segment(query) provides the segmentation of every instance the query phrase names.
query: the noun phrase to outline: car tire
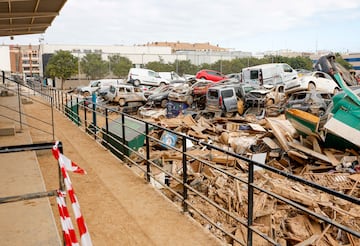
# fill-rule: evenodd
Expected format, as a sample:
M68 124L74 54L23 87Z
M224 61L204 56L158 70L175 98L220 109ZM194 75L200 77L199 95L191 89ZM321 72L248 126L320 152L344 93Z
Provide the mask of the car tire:
M119 104L122 108L122 106L125 106L125 99L121 99L119 100Z
M161 102L161 106L162 108L166 108L166 106L168 102L168 100L167 99L163 99Z
M268 99L266 102L266 106L270 106L274 104L274 99L272 98Z
M133 83L134 87L135 85L136 87L140 85L140 81L138 80L134 80Z
M325 115L325 109L319 109L318 113L318 117L321 117Z
M309 82L308 87L308 91L312 91L316 90L316 86L313 82Z

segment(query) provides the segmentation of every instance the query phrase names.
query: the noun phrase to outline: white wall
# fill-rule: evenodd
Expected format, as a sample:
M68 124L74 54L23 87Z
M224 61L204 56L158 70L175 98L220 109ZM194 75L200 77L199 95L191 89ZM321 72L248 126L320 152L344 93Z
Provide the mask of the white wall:
M0 44L0 70L2 71L9 72L11 71L10 58L10 53L9 46L1 46Z

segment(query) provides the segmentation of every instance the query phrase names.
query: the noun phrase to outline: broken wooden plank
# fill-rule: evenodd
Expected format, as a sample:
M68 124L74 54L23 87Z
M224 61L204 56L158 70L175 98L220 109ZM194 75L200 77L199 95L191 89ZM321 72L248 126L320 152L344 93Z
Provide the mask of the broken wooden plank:
M288 145L303 152L316 158L322 160L326 162L331 163L330 159L327 156L314 151L299 144L294 142L288 142Z
M305 194L302 193L289 188L281 183L282 184L277 184L273 182L270 182L273 189L271 190L275 193L286 198L300 203L310 207L314 207L318 205L314 202L313 203L314 198Z
M262 132L266 132L266 131L261 125L253 123L248 123L248 124L251 128L252 130Z
M314 243L319 237L320 236L316 234L314 235L313 235L307 239L302 242L295 245L296 246L305 246L314 245Z
M267 117L267 122L268 122L270 127L272 130L274 135L279 142L279 143L283 150L287 152L288 150L289 152L290 148L286 139L285 134L282 130L278 125L276 121L272 119L268 118Z
M308 136L308 139L311 141L313 148L314 151L319 153L322 154L322 150L320 146L316 137L312 136Z
M340 162L341 161L337 160L332 151L328 150L324 150L325 155L328 157L330 161L333 166L336 166L340 164Z
M274 141L270 138L269 137L265 137L262 139L265 144L271 149L273 150L280 149L280 146Z

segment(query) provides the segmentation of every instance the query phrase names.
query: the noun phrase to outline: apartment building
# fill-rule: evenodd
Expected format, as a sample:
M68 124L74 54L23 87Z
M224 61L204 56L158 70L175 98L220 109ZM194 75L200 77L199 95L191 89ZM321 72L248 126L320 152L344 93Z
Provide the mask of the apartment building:
M36 77L40 76L40 64L39 45L9 45L10 59L10 73L18 75L25 79L29 77Z

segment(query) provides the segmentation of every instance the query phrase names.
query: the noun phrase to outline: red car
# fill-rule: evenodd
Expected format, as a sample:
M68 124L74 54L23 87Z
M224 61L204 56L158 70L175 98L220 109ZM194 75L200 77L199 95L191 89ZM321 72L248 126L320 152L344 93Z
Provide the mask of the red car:
M210 80L216 82L224 79L227 78L225 75L217 71L205 69L204 69L202 70L201 70L196 73L196 77L197 79L201 79Z

